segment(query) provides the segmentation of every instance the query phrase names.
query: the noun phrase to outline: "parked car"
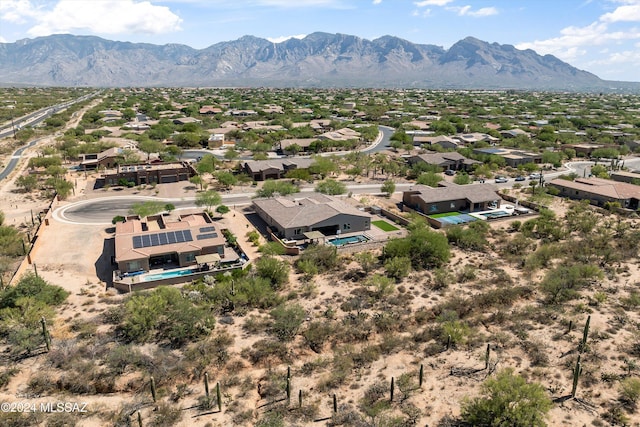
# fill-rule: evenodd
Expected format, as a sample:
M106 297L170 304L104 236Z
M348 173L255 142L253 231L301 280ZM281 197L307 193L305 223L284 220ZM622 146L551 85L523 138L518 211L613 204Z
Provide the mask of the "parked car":
M529 175L529 179L532 180L536 179L540 179L541 175L540 173L533 173Z
M515 181L525 181L525 177L523 176L517 176L515 179Z
M448 169L444 171L445 176L446 175L451 176L455 175L455 171L451 169Z
M508 178L507 178L503 176L497 176L495 180L495 183L504 183L508 182Z

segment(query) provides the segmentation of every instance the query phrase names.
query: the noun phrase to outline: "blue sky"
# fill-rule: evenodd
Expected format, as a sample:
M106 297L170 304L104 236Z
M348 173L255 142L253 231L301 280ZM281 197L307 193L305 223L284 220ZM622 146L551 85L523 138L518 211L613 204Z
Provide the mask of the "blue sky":
M552 54L572 65L609 80L640 81L640 0L227 0L0 0L0 42L12 42L22 39L61 33L81 35L96 35L107 39L158 44L177 43L199 48L249 35L280 41L289 37L300 37L318 31L349 34L368 39L390 34L420 44L433 44L447 48L464 37L472 36L488 42L514 45L520 49L530 48L541 54Z

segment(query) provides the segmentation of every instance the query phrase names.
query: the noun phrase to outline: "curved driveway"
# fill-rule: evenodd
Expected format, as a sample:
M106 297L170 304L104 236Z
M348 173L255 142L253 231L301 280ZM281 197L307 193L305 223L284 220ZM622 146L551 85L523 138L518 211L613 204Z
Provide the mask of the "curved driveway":
M60 222L71 224L102 225L109 225L114 217L119 215L123 216L127 215L132 205L136 203L152 200L162 203L170 203L175 206L176 210L187 209L196 207L195 197L175 198L161 198L150 196L112 196L81 201L57 208L53 213L53 218ZM222 203L228 206L240 206L250 204L255 193L233 193L231 194L222 194ZM355 184L346 186L348 190L354 194L379 193L381 184ZM404 191L414 184L398 183L395 191ZM301 193L314 191L314 186L301 188Z

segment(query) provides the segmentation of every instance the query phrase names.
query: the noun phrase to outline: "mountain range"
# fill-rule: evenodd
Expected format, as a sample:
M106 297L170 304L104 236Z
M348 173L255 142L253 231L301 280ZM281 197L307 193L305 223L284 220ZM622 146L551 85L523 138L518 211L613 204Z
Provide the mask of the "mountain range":
M370 40L350 35L317 32L300 39L293 38L277 44L251 35L233 41L221 42L200 50L178 44L160 45L112 41L92 36L56 35L0 44L0 84L6 86L21 85L60 86L125 87L133 86L202 87L242 86L249 87L342 87L464 89L513 89L583 91L638 90L640 83L604 81L593 74L576 68L551 55L542 56L531 50L518 50L514 46L485 42L469 36L446 49L434 45L416 44L390 35Z

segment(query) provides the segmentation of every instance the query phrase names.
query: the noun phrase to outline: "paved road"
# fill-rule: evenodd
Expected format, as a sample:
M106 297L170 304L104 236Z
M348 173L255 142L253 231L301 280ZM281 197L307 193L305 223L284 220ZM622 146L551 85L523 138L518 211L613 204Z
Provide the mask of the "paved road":
M80 97L74 100L59 104L48 108L44 111L35 112L21 118L20 120L24 121L25 125L34 126L56 113L63 110L76 103L84 101L98 95L100 91ZM9 161L2 172L0 172L0 180L5 179L13 170L16 166L22 154L26 149L35 145L46 137L42 137L29 142L14 152ZM0 132L0 138L8 136L13 134L13 130L11 129Z
M177 210L196 207L194 197L176 198L161 198L149 196L110 196L102 198L81 201L58 208L53 213L53 217L60 222L78 224L106 225L110 224L113 217L120 215L127 215L133 204L150 200L173 204ZM228 206L241 206L250 204L255 192L250 193L222 194L222 203ZM359 184L347 185L347 190L353 194L362 194L379 193L381 184ZM406 190L414 184L396 184L396 191L401 192ZM302 193L315 191L313 185L301 189Z
M15 151L11 157L10 160L1 173L0 171L0 180L5 179L13 170L16 166L22 154L26 149L35 145L44 138L39 138L32 141Z
M369 146L359 151L369 153L373 153L389 149L391 141L390 139L396 129L386 126L379 126L381 136ZM193 149L191 150L184 150L180 157L182 160L197 160L205 155L211 154L220 159L224 159L224 150ZM348 152L335 152L331 153L319 153L322 155L329 155L333 154L340 155L344 155ZM240 160L251 160L252 156L241 156ZM301 158L305 156L297 156Z

